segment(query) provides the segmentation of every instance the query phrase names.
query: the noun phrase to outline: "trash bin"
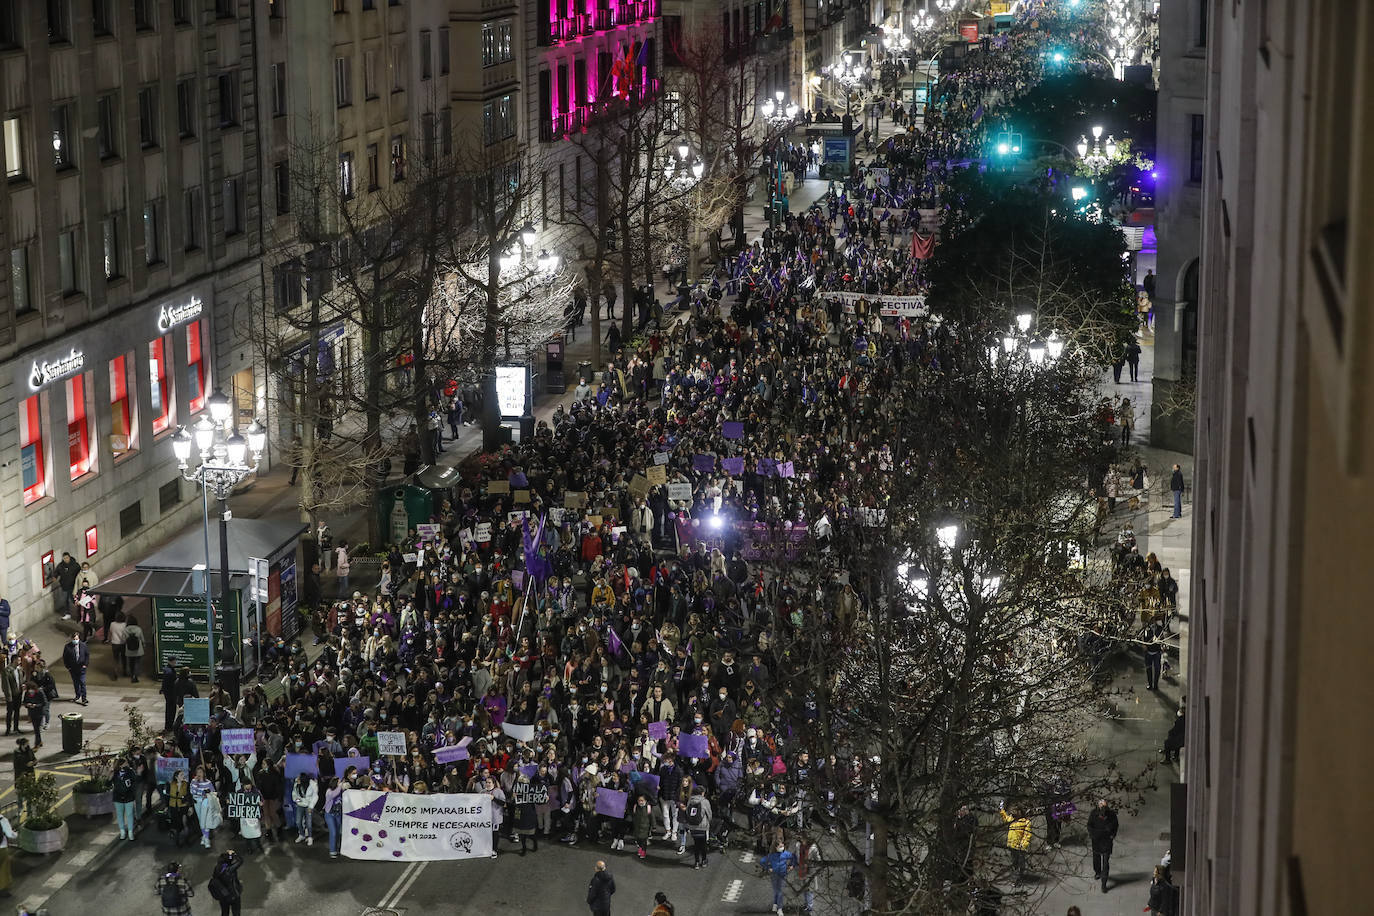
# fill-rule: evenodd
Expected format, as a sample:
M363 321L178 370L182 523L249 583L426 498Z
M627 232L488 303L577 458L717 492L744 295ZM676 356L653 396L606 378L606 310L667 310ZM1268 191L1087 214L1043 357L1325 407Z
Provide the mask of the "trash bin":
M79 713L69 713L60 715L62 736L62 751L67 754L77 754L82 750L83 716Z

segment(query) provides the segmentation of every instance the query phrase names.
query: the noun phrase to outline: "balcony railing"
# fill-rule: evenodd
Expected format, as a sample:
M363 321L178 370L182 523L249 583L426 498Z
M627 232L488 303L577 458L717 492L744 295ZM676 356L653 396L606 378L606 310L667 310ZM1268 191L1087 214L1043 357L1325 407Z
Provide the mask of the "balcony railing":
M541 120L539 131L540 142L552 142L586 130L594 124L620 117L626 102L616 99L616 103L593 106L584 105L571 111L554 113L548 120ZM636 87L629 102L638 102L658 96L662 89L661 79L653 78L641 87Z

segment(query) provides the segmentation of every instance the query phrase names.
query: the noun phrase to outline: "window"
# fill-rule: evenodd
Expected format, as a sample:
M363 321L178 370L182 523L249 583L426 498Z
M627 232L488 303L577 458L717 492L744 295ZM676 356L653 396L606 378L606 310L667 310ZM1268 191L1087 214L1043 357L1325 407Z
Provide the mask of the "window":
M52 141L54 166L59 171L75 167L75 151L72 145L71 124L71 105L58 105L52 109Z
M175 478L159 488L159 503L160 513L164 514L181 502L181 478Z
M276 213L282 216L290 211L290 188L289 165L286 161L275 163L274 170L274 181Z
M405 176L405 144L403 136L397 135L391 139L391 166L393 183L403 181Z
M284 116L287 112L286 64L282 62L272 64L272 112L274 116Z
M364 91L365 99L374 99L378 97L377 82L377 51L374 49L364 50L363 59Z
M48 36L51 43L61 43L70 41L71 30L69 0L46 0L47 11Z
M432 76L432 36L430 30L421 30L419 35L421 66L421 80L429 80Z
M347 0L333 0L333 12L337 14L340 13L347 13Z
M196 87L194 79L184 79L177 82L177 109L179 137L184 139L195 136L196 130Z
M130 537L142 527L141 504L138 500L120 510L119 514L120 534L121 539Z
M483 120L484 140L487 146L509 138L515 135L515 124L513 98L510 94L484 104Z
M215 10L217 18L235 18L235 8L236 0L215 0Z
M402 91L405 85L404 44L397 44L390 47L390 66L392 77L392 92Z
M1210 0L1202 0L1195 4L1197 12L1196 20L1197 28L1195 39L1195 48L1206 48L1208 40L1208 27Z
M205 379L206 374L203 353L203 329L201 321L196 320L186 324L187 349L188 413L193 416L204 409L206 402Z
M366 149L366 161L368 188L369 191L376 191L379 187L379 152L377 144L369 144Z
M203 214L203 194L200 186L195 186L184 189L184 208L183 247L185 251L192 251L201 248L201 237Z
M149 343L149 363L151 386L151 405L152 429L155 436L165 432L171 427L173 420L173 410L171 378L169 370L170 356L165 337L159 337Z
M117 99L113 93L97 98L97 142L98 154L101 160L107 160L118 156L119 125Z
M432 163L434 158L435 144L435 119L433 114L427 112L422 115L421 134L423 155L425 163Z
M155 14L156 6L156 0L133 0L135 29L142 31L154 29L156 24Z
M173 0L172 4L174 25L184 25L190 23L189 8L189 4L190 0Z
M238 122L238 85L237 74L233 72L220 73L217 78L219 102L219 111L220 127L236 126Z
M34 307L29 278L28 259L27 248L21 246L10 250L11 293L13 308L16 315L21 315L32 311Z
M18 115L12 115L4 118L3 125L3 147L6 175L8 180L21 180L26 176L22 121Z
M302 303L302 279L303 269L299 259L293 259L274 269L274 287L276 312L285 313L300 307Z
M158 264L163 260L162 241L162 201L150 201L145 203L143 210L143 223L145 250L145 263L150 266Z
M446 27L438 29L439 72L441 76L450 74L450 29Z
M507 19L483 24L482 44L483 66L487 67L513 60L512 20Z
M344 152L339 155L339 193L342 199L349 200L354 196L354 161L352 152Z
M139 125L141 146L145 149L158 146L159 142L158 110L159 104L157 86L147 86L138 91Z
M97 526L89 526L85 532L85 555L87 559L95 555L98 551L98 531Z
M336 107L345 107L351 104L351 60L346 57L337 57L334 62L335 85L336 95Z
M91 0L93 32L97 36L107 36L113 34L113 18L111 6L111 0Z
M375 9L375 0L362 0L361 6L362 10L366 11Z
M102 222L103 261L104 273L107 280L113 280L122 276L122 260L120 256L120 230L118 214L110 214Z
M1204 150L1205 144L1204 121L1203 114L1192 114L1190 120L1189 182L1197 183L1203 181L1204 169Z
M15 3L0 4L0 48L20 47L21 43L21 32L19 16L19 5Z
M111 430L110 435L111 449L116 460L137 450L136 411L136 399L129 395L136 390L133 355L131 354L117 356L109 364Z
M285 0L268 0L268 6L269 18L281 18L284 12Z
M442 155L447 156L452 154L452 114L450 108L443 108L440 113L440 122L439 126L440 136L440 150Z
M79 244L80 228L73 228L59 233L58 240L60 282L63 295L71 295L79 292L81 288L80 275Z
M66 379L64 384L67 408L67 433L70 479L74 481L96 471L96 463L90 447L90 419L95 413L88 401L91 393L88 372L83 372Z
M37 393L25 399L20 408L21 469L24 505L28 506L47 495L46 462L43 431L46 412L43 408L43 393Z
M232 236L242 232L240 186L240 180L236 177L225 179L222 186L223 226L225 236Z

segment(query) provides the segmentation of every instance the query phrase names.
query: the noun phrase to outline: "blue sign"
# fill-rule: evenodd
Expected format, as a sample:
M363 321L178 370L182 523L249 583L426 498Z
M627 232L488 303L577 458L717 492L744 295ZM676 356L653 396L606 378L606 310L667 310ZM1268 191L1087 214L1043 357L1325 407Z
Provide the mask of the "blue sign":
M822 161L826 163L833 163L848 166L850 154L850 140L847 136L838 138L824 138L823 143Z
M27 490L41 484L38 472L38 443L22 446L21 453L21 464L23 488Z

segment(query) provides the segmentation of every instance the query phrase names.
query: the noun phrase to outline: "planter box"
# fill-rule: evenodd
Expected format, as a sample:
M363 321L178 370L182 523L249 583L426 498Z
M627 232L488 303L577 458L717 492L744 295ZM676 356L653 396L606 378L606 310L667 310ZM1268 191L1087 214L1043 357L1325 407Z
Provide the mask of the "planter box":
M74 812L87 818L114 813L112 790L108 790L100 793L90 793L74 792L72 798Z
M44 854L60 851L64 848L68 838L68 828L64 822L59 828L48 830L32 830L23 826L19 828L18 844L21 849L31 853Z

